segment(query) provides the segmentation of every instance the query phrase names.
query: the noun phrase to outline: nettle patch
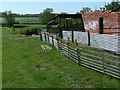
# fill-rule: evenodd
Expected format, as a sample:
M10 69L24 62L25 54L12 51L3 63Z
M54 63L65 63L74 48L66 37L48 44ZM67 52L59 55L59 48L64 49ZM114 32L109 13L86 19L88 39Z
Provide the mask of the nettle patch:
M50 51L50 50L53 48L47 45L37 45L35 48L35 50L37 53Z

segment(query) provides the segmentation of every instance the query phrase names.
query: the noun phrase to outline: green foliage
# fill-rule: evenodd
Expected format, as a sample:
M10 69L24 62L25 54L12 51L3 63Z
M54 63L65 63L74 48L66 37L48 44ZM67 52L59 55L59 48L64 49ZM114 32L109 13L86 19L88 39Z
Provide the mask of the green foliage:
M27 27L23 28L17 29L12 28L12 33L15 34L23 34L28 35L37 34L37 29L34 27Z
M71 30L71 29L76 31L80 30L78 31L85 31L83 29L84 27L82 23L82 20L79 18L75 18L77 19L70 18L72 19L61 19L61 27L67 30Z
M13 24L15 23L15 18L13 14L12 15L12 11L5 11L5 17L4 15L6 25L10 27L14 25Z
M101 7L100 10L103 11L107 10L116 11L114 12L119 11L120 11L120 1L118 0L116 1L111 1L113 2L106 4L108 5L104 5L104 7Z
M46 24L55 17L55 14L51 13L53 12L53 9L51 8L47 8L41 13L40 14L40 20L42 24Z
M80 13L89 13L91 10L92 9L88 7L84 7L84 9L83 7L81 11L80 9Z
M63 14L67 14L69 13L63 12L60 13Z
M78 12L76 12L76 14L81 14Z

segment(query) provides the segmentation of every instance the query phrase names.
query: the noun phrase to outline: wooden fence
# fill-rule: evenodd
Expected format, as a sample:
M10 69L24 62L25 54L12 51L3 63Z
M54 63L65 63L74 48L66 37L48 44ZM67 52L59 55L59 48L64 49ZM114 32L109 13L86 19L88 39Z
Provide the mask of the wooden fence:
M68 40L65 40L58 38L54 35L53 35L46 33L41 33L40 37L41 36L42 36L42 40L50 43L56 46L57 49L63 54L76 63L80 65L94 70L110 76L120 79L120 57L119 57L120 55L118 54L113 53L105 51L102 50L97 48L93 48L93 47L82 44L77 43L77 39L74 43L70 41L69 37Z

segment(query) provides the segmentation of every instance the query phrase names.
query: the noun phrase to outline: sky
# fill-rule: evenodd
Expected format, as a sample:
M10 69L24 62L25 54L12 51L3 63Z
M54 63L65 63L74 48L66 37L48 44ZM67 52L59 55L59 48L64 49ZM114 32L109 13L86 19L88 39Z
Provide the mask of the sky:
M7 11L11 10L13 13L26 14L38 14L42 12L45 8L53 8L54 13L59 13L64 12L74 14L77 12L78 12L84 7L89 7L93 10L98 10L99 8L104 6L106 2L107 3L108 3L112 0L102 0L99 2L96 0L97 1L93 0L87 0L83 2L79 0L80 1L76 0L72 1L69 0L69 2L66 0L62 1L64 0L60 0L59 2L59 0L55 2L48 0L50 2L47 2L47 0L43 2L43 0L39 0L39 2L35 0L31 1L27 2L29 1L23 0L19 1L19 0L17 2L13 0L8 0L10 1L4 0L4 2L1 2L0 0L0 12Z

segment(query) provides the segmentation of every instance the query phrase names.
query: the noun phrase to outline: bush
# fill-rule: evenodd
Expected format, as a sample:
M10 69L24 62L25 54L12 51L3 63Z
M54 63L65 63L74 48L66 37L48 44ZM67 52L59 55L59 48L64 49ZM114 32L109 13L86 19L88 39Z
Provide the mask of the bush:
M14 29L16 30L12 32L15 34L23 34L28 35L37 34L37 28L33 27L24 27L26 28Z
M12 12L13 11L5 11L4 13L5 15L4 16L5 22L8 27L12 27L13 26L15 22L15 18Z

